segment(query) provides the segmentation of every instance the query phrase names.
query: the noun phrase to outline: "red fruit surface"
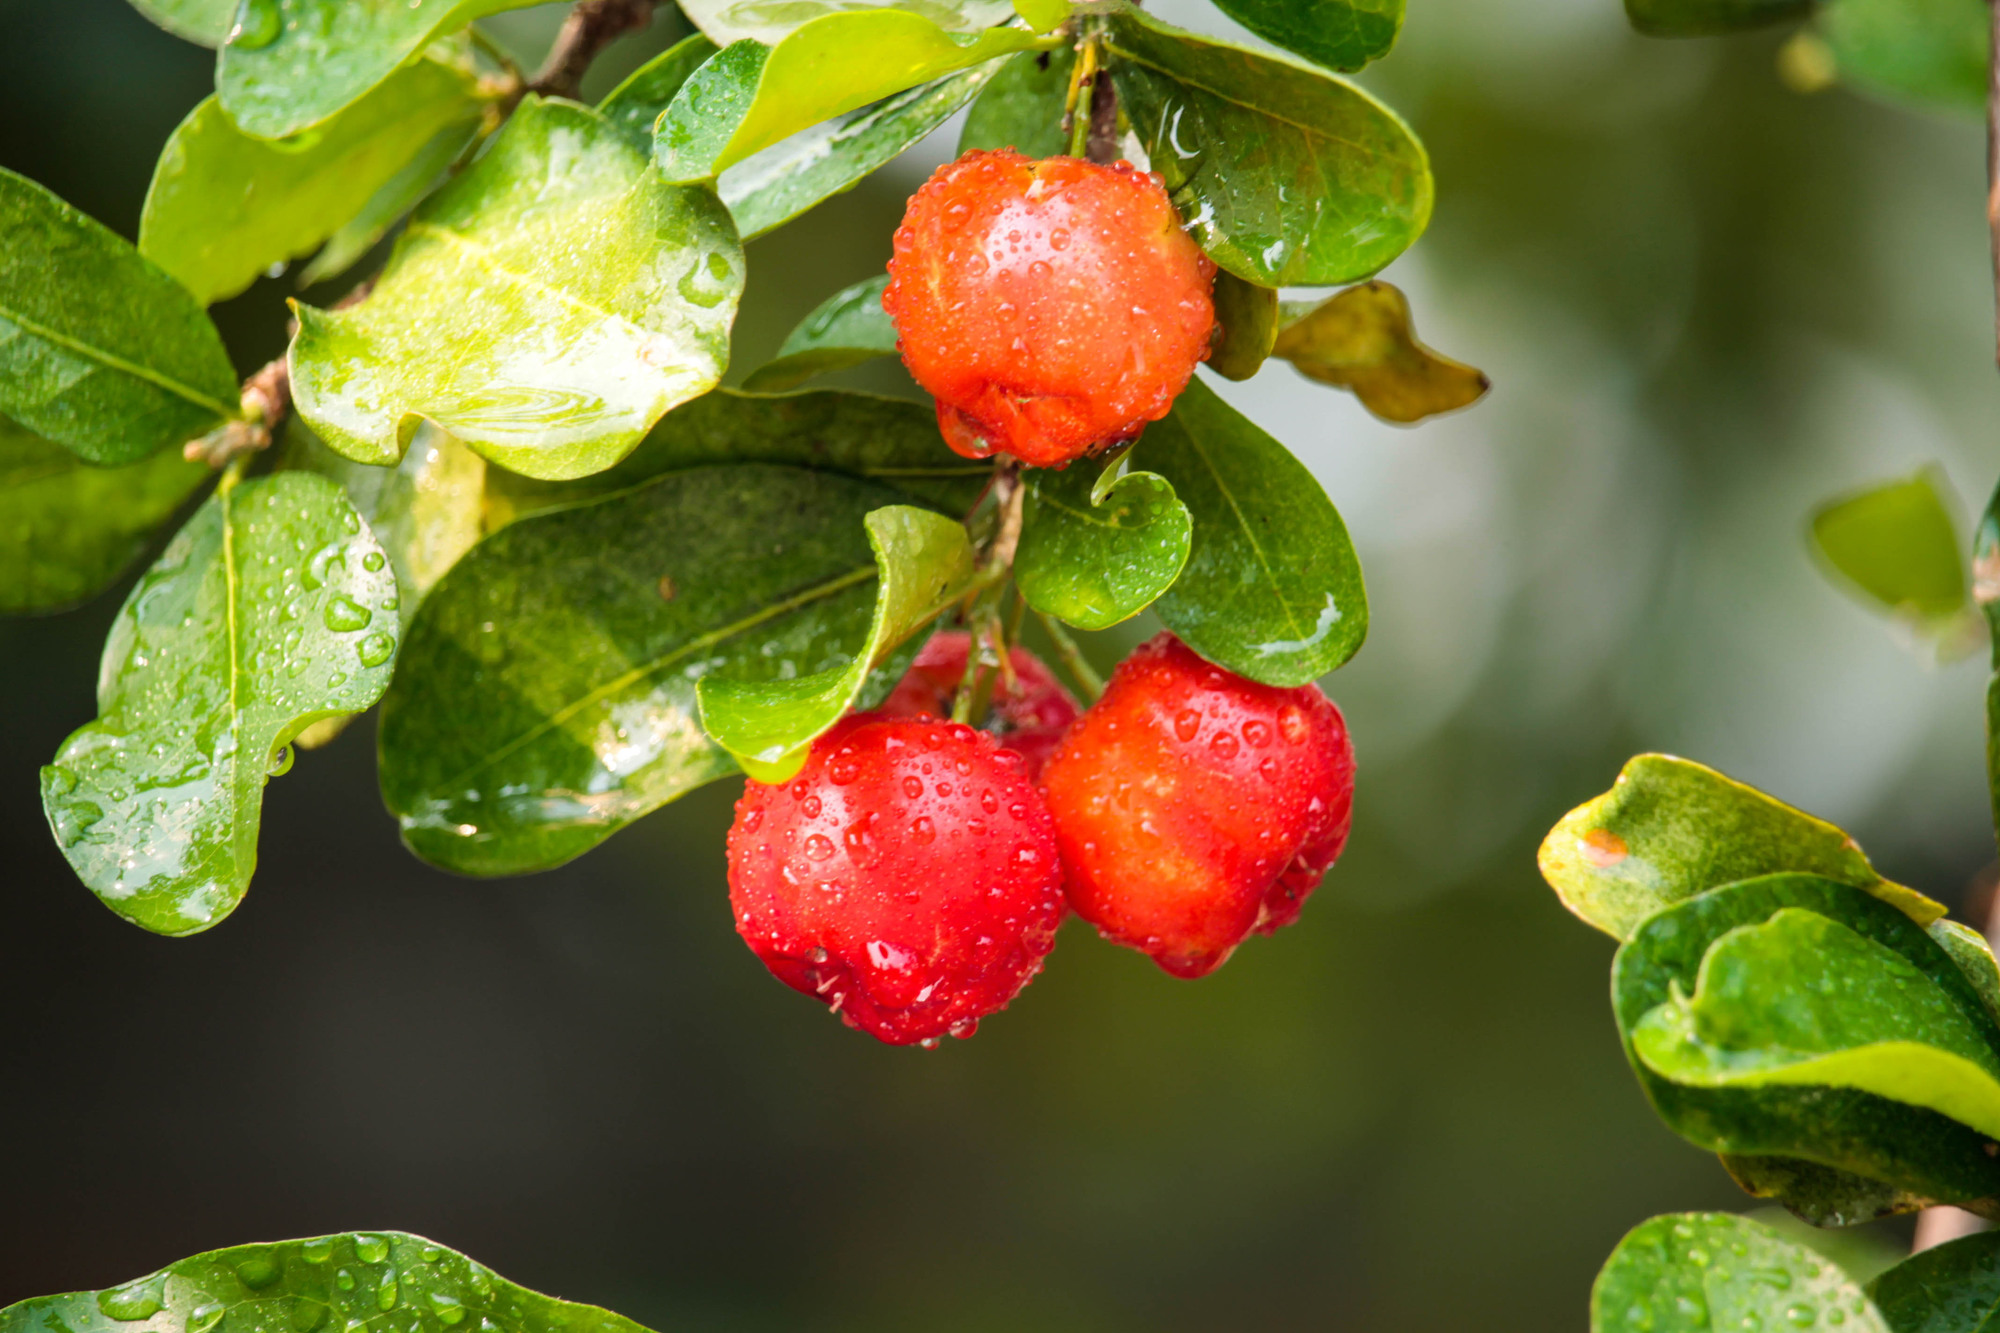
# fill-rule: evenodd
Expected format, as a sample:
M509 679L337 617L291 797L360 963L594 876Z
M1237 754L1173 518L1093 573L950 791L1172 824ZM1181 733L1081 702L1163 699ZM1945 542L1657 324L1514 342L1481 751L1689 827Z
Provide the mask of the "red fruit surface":
M995 682L990 716L980 724L1005 747L1023 756L1027 778L1035 780L1080 710L1074 699L1037 655L1017 646L1010 653L1016 683L1009 689L1003 676ZM963 631L942 631L934 634L878 711L887 716L948 718L954 695L964 675L972 636Z
M1296 920L1304 899L1342 850L1350 824L1355 761L1339 709L1314 684L1288 689L1262 685L1210 664L1167 633L1136 649L1117 669L1103 696L1070 731L1040 779L1057 829L1071 906L1110 940L1141 949L1174 976L1199 977L1219 966L1251 931L1269 933Z
M1016 756L969 726L857 713L815 742L802 773L784 786L747 782L727 841L730 896L738 933L779 980L830 1005L844 1021L890 1044L934 1042L944 1034L969 1037L982 1017L1005 1007L1040 969L1065 909L1051 818Z
M1211 291L1215 266L1183 230L1159 177L1122 162L1106 166L1063 156L1034 161L1011 150L974 150L938 170L911 199L895 240L883 305L898 330L900 351L913 378L936 398L943 437L954 451L974 459L1005 451L1036 467L1056 466L1141 433L1146 423L1163 417L1208 349L1214 318Z

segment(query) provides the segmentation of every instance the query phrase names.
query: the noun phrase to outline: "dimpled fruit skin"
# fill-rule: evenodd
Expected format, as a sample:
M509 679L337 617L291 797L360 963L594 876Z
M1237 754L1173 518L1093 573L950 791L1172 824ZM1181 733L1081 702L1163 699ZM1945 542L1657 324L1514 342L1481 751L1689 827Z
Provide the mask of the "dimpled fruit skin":
M1030 782L1037 778L1064 734L1080 713L1076 701L1037 656L1018 645L1010 653L1016 683L1009 690L1003 677L995 682L990 716L981 724L1006 748L1022 755ZM925 644L910 669L877 711L887 716L949 717L955 692L964 674L972 636L965 631L940 631Z
M981 1017L1005 1007L1040 969L1065 909L1052 823L1019 758L972 728L940 721L856 714L815 742L802 773L784 786L747 782L728 839L728 879L738 933L779 980L832 1006L845 1022L893 1045L971 1035Z
M1344 846L1350 822L1355 761L1343 717L1315 684L1286 689L1258 684L1207 663L1170 634L1161 634L1121 663L1104 695L1073 728L1043 773L1041 786L1056 823L1071 906L1107 938L1140 949L1175 976L1199 977L1219 966L1252 930L1269 933L1296 920L1304 900Z
M1211 290L1215 267L1186 234L1158 177L1121 162L1106 167L1066 156L1033 161L1011 150L976 150L943 167L913 196L895 240L883 305L898 330L900 351L913 378L936 398L941 430L952 450L971 458L1006 452L1033 466L1060 466L1093 450L1136 437L1148 422L1163 417L1208 349L1214 318Z

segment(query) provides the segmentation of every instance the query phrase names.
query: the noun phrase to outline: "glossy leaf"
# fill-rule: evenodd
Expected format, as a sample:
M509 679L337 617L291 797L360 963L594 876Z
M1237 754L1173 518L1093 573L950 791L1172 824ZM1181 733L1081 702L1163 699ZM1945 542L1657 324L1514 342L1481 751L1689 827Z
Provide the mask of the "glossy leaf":
M882 8L824 14L794 29L774 46L739 39L707 62L683 84L656 127L655 160L669 180L689 182L711 179L732 165L818 123L1007 54L1055 44L1020 28L993 28L961 38L910 10Z
M1842 584L1876 606L1920 624L1952 621L1969 606L1967 573L1956 524L1946 500L1949 484L1933 464L1905 478L1858 492L1820 506L1811 519L1811 535L1815 551Z
M35 183L0 168L0 414L100 465L130 463L198 436L238 413L239 389L234 371L212 322L187 290L136 252L128 243Z
M1074 72L1076 54L1073 48L1061 47L1051 51L1017 54L1004 61L970 108L959 139L958 150L1013 148L1029 158L1040 158L1068 153L1069 143L1061 125L1068 86Z
M1471 405L1486 393L1491 383L1483 372L1431 350L1416 339L1406 296L1393 285L1377 281L1354 286L1318 304L1289 308L1272 350L1274 356L1292 362L1301 373L1318 382L1351 390L1368 410L1381 419L1405 425Z
M1723 1330L1839 1327L1847 1333L1890 1333L1891 1328L1872 1307L1860 1286L1825 1256L1751 1219L1722 1213L1683 1213L1653 1218L1630 1231L1620 1242L1597 1277L1591 1293L1591 1333L1719 1333Z
M1538 859L1542 874L1570 912L1618 939L1630 939L1640 923L1657 911L1723 884L1788 870L1809 873L1861 888L1904 911L1921 926L1943 918L1946 908L1915 891L1882 879L1846 832L1700 764L1668 755L1638 755L1626 764L1611 790L1565 815L1543 842Z
M1130 454L1113 463L1101 479L1081 463L1060 471L1029 469L1021 537L1014 567L1020 590L1031 607L1083 629L1103 629L1126 620L1153 603L1173 584L1188 561L1192 532L1190 515L1165 477L1153 472L1127 470Z
M146 550L156 532L212 473L205 465L184 460L176 451L164 451L136 463L111 468L86 464L68 450L0 418L0 615L53 611L85 601L105 590Z
M240 0L132 0L133 7L161 28L190 42L213 48L221 45L233 28Z
M401 668L382 708L380 735L382 793L412 850L429 862L466 874L501 875L551 868L587 851L633 820L698 786L737 770L727 753L700 729L695 688L701 679L786 680L846 666L870 633L877 573L863 522L867 513L903 499L894 489L830 473L757 463L670 472L603 499L514 522L476 546L434 589L412 625Z
M1978 994L1989 1016L2000 1024L2000 964L1983 934L1961 923L1946 919L1934 922L1927 928L1932 937L1948 954Z
M748 38L772 46L803 25L828 15L877 12L892 7L888 0L690 0L681 10L711 40L723 46ZM893 8L915 13L941 29L957 33L975 33L1007 21L1015 12L1009 0L895 0Z
M1404 18L1404 0L1217 0L1217 7L1256 35L1325 67L1346 72L1354 71L1387 54L1394 44Z
M1237 382L1253 377L1273 351L1280 325L1280 302L1277 290L1245 281L1226 271L1217 273L1213 290L1217 336L1207 363L1209 370Z
M456 124L466 134L482 112L469 74L434 60L421 60L395 73L361 99L297 141L253 139L234 126L213 96L200 103L171 135L156 168L141 219L139 250L209 304L241 292L270 267L310 253L356 213L434 138Z
M1989 1231L1964 1237L1917 1253L1879 1275L1868 1287L1868 1293L1893 1333L1978 1333L1992 1327L2000 1313L2000 1232Z
M360 462L392 463L427 418L502 467L547 479L601 471L625 455L666 410L713 387L726 363L729 327L741 288L744 259L724 209L709 190L665 185L621 134L596 112L573 104L529 97L480 160L417 210L369 300L343 311L296 307L301 326L291 351L292 385L300 413L327 444Z
M263 786L296 734L320 718L364 711L385 689L397 644L397 591L386 558L337 487L320 477L283 473L239 484L223 483L134 587L107 640L99 681L97 719L71 735L41 776L44 806L63 852L84 883L118 914L158 934L183 935L209 928L236 908L254 871Z
M804 764L810 744L842 718L861 695L871 670L974 586L974 554L961 522L914 506L896 505L869 512L865 525L876 565L875 608L866 638L846 664L801 677L752 680L704 678L696 686L703 729L754 779L768 783L788 782Z
M534 4L539 0L243 0L241 30L220 50L215 89L226 114L243 132L256 138L283 139L324 122L368 93L436 39L451 34L479 17Z
M1192 518L1191 552L1182 575L1153 608L1166 625L1205 658L1265 684L1298 686L1343 665L1360 646L1367 631L1368 611L1361 569L1341 517L1312 474L1278 442L1231 408L1198 378L1191 381L1167 418L1148 427L1142 444L1149 469L1165 477Z
M1930 1203L1929 1198L1878 1180L1829 1167L1798 1157L1724 1153L1718 1159L1740 1188L1758 1198L1780 1200L1789 1213L1815 1227L1844 1227L1923 1209Z
M398 1232L352 1232L312 1238L239 1246L202 1253L113 1288L34 1298L0 1309L0 1333L186 1333L225 1328L226 1333L296 1333L317 1328L382 1327L405 1333L447 1333L455 1328L497 1333L648 1333L643 1327L602 1308L559 1300L515 1285L461 1254L423 1238Z
M1113 17L1108 48L1122 108L1193 236L1221 268L1266 287L1334 284L1368 276L1386 265L1419 237L1431 216L1433 186L1427 156L1412 132L1394 113L1357 87L1298 62L1182 32L1129 7Z
M697 32L680 41L633 72L599 103L598 109L644 150L650 152L657 122L690 76L721 49L705 36Z
M1655 37L1693 37L1729 34L1802 18L1814 9L1815 0L1625 0L1625 12L1634 29Z
M448 180L454 166L480 138L486 126L483 120L454 123L434 136L347 221L333 231L323 247L297 277L301 289L339 276L353 267L388 234L389 230L419 203Z
M1984 107L1987 95L1990 10L1983 0L1828 0L1819 10L1817 28L1833 55L1841 80L1899 103L1974 111Z
M745 378L744 388L759 392L774 392L790 389L818 375L897 353L897 333L880 300L889 280L886 273L836 292L802 320L785 339L777 357Z

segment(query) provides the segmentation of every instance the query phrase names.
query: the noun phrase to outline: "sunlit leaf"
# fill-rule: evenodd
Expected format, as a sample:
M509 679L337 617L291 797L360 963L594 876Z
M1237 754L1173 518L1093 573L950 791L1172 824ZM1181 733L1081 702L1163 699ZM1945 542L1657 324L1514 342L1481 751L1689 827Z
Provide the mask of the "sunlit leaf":
M1691 37L1721 35L1757 28L1803 17L1812 11L1816 0L1625 0L1626 15L1634 28L1645 34L1661 37Z
M1918 1252L1876 1277L1867 1291L1893 1333L1976 1333L1992 1327L2000 1311L2000 1232L1989 1231L1964 1237Z
M1060 124L1069 82L1073 76L1076 54L1073 48L1061 47L1051 51L1018 54L1004 61L970 108L959 139L958 150L1012 148L1033 159L1065 154L1070 146Z
M805 24L831 14L870 13L892 8L914 13L943 30L958 33L973 33L1001 24L1015 14L1010 0L895 0L892 6L889 0L688 0L681 12L715 43L724 46L748 38L772 46Z
M448 179L452 169L485 131L484 120L454 123L430 139L398 172L372 194L355 215L333 231L318 254L299 272L298 285L303 288L340 276L362 259L409 211Z
M42 775L43 803L63 853L84 883L118 914L158 934L187 935L214 925L239 903L254 871L263 786L288 760L287 743L318 719L367 709L387 685L398 641L397 592L386 557L336 486L322 478L293 472L219 487L132 590L107 640L99 682L98 718L71 735Z
M1056 27L1070 17L1073 10L1069 0L1012 0L1012 6L1016 14L1036 32L1046 32Z
M776 392L792 388L816 376L897 353L897 333L880 300L889 280L885 273L836 292L802 320L785 339L777 356L746 378L744 388L759 392Z
M1217 329L1216 341L1207 363L1209 369L1226 378L1239 381L1253 377L1272 352L1280 325L1280 302L1277 290L1245 281L1225 270L1216 275L1213 292Z
M169 139L156 168L141 219L139 250L208 303L240 293L267 269L311 252L357 212L434 138L456 124L464 136L478 120L482 107L469 74L437 61L420 60L395 73L361 99L297 141L254 139L232 125L214 96L201 102Z
M1394 44L1404 18L1404 0L1217 0L1217 7L1258 36L1328 68L1350 73L1387 54Z
M1891 1327L1875 1310L1856 1283L1823 1255L1751 1219L1720 1213L1685 1213L1656 1217L1635 1228L1623 1238L1598 1275L1591 1294L1591 1333L1706 1333L1723 1330L1839 1327L1849 1333L1891 1333Z
M650 152L656 123L690 76L721 48L698 32L685 38L632 73L600 101L598 109L644 150Z
M1832 54L1841 80L1900 104L1982 110L1987 96L1991 10L1984 0L1826 0L1819 12L1816 26Z
M300 413L327 444L360 462L392 463L426 417L495 463L532 476L566 478L604 469L625 455L666 410L713 387L727 361L728 331L743 281L743 258L726 212L710 190L662 183L636 149L595 110L530 96L479 161L417 210L369 300L344 311L297 307L301 326L291 352L293 387Z
M163 29L190 42L213 48L221 45L233 27L241 0L130 0L134 8Z
M1021 592L1031 607L1083 629L1104 629L1143 611L1172 586L1189 559L1192 529L1190 516L1165 477L1153 472L1126 470L1131 454L1112 464L1102 478L1080 463L1060 471L1036 469L1024 473L1028 488L1021 537L1014 568ZM1134 453L1145 456L1149 445L1143 442Z
M1291 362L1302 374L1321 383L1351 390L1371 413L1387 421L1408 424L1473 404L1486 393L1491 383L1483 372L1435 352L1416 339L1405 294L1389 283L1376 281L1349 288L1316 305L1287 305L1282 329L1278 331L1271 355Z
M128 463L201 435L238 412L238 381L220 338L198 300L121 238L31 181L0 168L0 414L100 465Z

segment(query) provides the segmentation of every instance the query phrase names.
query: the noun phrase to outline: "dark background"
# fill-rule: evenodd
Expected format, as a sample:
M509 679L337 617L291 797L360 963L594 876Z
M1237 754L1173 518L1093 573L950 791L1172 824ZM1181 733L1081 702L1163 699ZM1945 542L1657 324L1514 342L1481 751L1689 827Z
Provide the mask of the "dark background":
M39 814L35 770L92 711L96 653L123 589L67 616L0 624L0 1299L111 1284L208 1247L353 1227L412 1229L473 1254L515 1280L671 1329L1419 1330L1582 1327L1590 1277L1625 1228L1668 1208L1750 1207L1713 1162L1658 1126L1622 1064L1604 996L1612 943L1565 915L1533 870L1538 835L1641 747L1681 749L1851 826L1888 874L1955 903L1994 853L1980 769L1980 667L1934 667L1817 578L1799 535L1814 500L1938 457L1971 497L1991 481L1995 414L1977 127L1778 86L1772 37L1680 45L1632 38L1611 0L1415 0L1402 49L1367 80L1409 116L1434 153L1441 199L1432 234L1396 269L1431 341L1495 374L1489 402L1416 432L1392 431L1280 366L1227 393L1315 467L1354 528L1376 606L1372 642L1328 687L1348 710L1363 765L1353 846L1298 925L1190 985L1069 925L1044 977L973 1040L930 1053L877 1047L770 980L731 933L720 846L736 784L706 788L561 871L498 884L453 880L410 859L376 798L366 722L268 788L258 881L239 912L203 936L151 938L104 911L69 875ZM0 1L0 159L131 237L159 144L207 89L212 56L154 30L116 0ZM904 195L950 150L947 138L753 248L735 375L769 355L792 322L835 288L879 270ZM223 306L217 317L245 369L283 346L282 279ZM496 19L491 30L530 55L561 9ZM672 35L671 19L606 63L628 67ZM1167 17L1224 32L1215 12L1178 0Z

